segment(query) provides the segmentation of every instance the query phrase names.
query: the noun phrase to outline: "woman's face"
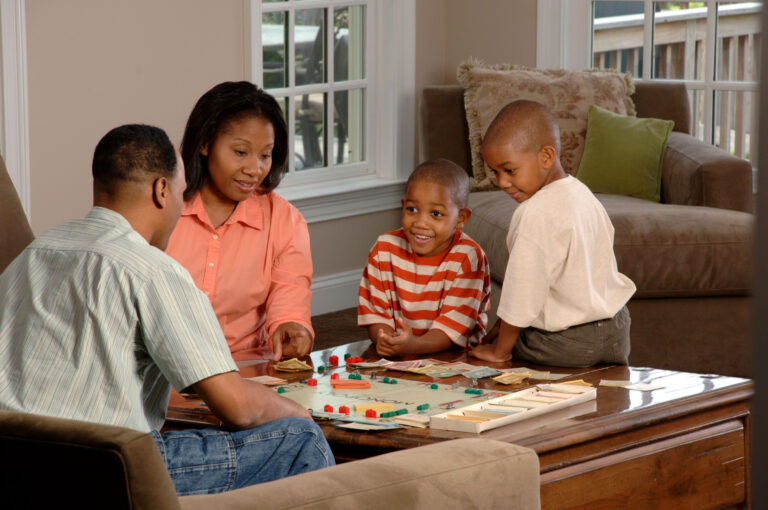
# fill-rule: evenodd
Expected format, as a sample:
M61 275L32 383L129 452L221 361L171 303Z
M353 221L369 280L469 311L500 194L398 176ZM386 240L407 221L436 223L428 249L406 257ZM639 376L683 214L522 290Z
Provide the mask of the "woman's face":
M203 186L223 201L238 202L245 200L259 188L271 169L275 135L274 127L267 119L257 116L250 116L234 120L223 126L213 143L201 149L201 154L208 157L208 171L210 177Z

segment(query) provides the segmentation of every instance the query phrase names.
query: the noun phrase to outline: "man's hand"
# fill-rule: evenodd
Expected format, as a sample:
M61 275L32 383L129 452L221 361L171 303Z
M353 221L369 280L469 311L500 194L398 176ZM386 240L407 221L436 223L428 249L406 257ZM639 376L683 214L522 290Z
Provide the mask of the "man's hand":
M311 352L313 345L313 338L307 329L302 325L295 322L287 322L279 325L271 337L271 344L274 355L274 360L278 361L283 358L297 358L305 356Z
M409 348L416 338L412 335L412 330L401 317L396 320L397 331L390 333L383 329L379 329L376 341L376 349L378 354L382 356L394 356L409 353Z
M496 345L489 344L474 346L470 351L470 355L481 360L492 362L504 362L510 360L512 356L511 352L506 352L506 354L498 354L496 351Z

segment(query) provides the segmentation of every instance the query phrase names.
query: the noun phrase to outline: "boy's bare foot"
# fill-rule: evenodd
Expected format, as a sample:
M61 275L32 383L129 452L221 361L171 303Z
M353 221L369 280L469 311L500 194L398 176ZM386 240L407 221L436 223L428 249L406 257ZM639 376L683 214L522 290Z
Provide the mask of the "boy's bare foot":
M492 362L503 362L508 361L513 358L510 351L504 355L500 355L496 353L496 345L480 345L470 349L470 355L481 360Z

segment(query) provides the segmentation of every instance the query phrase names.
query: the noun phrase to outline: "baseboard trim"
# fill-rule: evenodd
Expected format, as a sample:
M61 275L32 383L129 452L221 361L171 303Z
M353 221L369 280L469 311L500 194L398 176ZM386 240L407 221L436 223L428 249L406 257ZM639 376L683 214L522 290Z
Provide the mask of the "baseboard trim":
M313 316L345 309L355 307L357 303L358 290L362 273L362 269L357 269L314 278L311 288L312 292L311 312Z

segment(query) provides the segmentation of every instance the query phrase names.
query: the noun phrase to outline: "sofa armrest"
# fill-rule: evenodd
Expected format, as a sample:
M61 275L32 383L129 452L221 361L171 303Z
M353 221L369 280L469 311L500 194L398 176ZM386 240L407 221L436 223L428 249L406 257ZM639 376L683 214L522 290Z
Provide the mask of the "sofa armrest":
M752 212L753 201L752 190L752 168L748 161L735 157L716 147L684 133L671 132L662 167L662 201L671 204L704 206L748 212Z
M266 508L341 509L380 508L499 508L540 509L539 480L539 465L537 455L531 449L487 439L468 438L449 441L390 453L221 494L186 496L180 498L181 507L188 510L213 508L232 509Z

